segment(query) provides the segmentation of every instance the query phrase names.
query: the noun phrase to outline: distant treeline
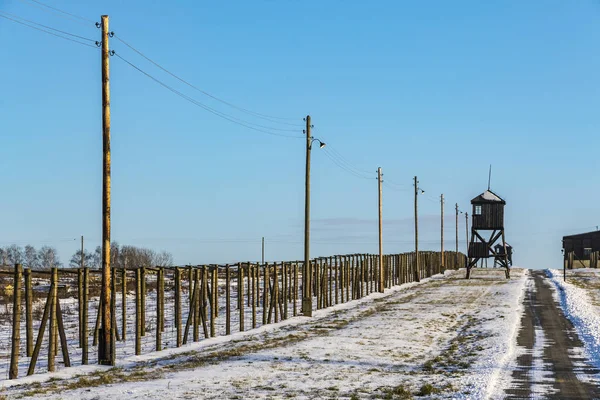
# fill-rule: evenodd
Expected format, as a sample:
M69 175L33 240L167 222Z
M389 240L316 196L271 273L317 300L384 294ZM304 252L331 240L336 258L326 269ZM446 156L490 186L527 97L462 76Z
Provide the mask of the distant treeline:
M64 264L60 261L56 248L49 246L44 246L37 250L34 246L28 245L23 247L16 245L11 245L4 247L0 247L0 266L4 265L9 266L16 264L22 264L24 268L39 269L62 268ZM171 253L165 251L157 252L151 249L127 245L121 245L113 241L111 245L111 266L116 267L122 267L126 266L131 268L143 266L173 266L173 260ZM83 261L84 267L95 269L101 268L102 250L99 245L93 252L84 249L83 254ZM81 250L77 250L72 256L67 267L78 268L81 266L82 254Z

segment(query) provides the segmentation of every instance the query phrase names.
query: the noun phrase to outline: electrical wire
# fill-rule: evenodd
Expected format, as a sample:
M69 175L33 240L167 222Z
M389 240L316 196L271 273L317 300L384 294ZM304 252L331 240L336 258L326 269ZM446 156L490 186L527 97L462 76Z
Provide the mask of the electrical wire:
M343 170L358 178L365 179L372 179L371 177L367 177L355 172L342 164L333 157L330 152L329 153L325 147L324 149L324 153L326 156L328 158L336 165Z
M77 38L95 43L97 41L96 40L88 38L61 30L42 24L24 18L14 14L3 11L0 11L0 14L4 14L14 18L16 18L26 22L32 24L57 32Z
M63 14L63 17L67 16L72 17L68 19L74 18L80 20L80 22L83 21L89 22L93 24L95 23L93 20L74 14L68 12L44 3L38 0L21 0L24 2L32 6L36 5L30 3L35 3L40 6L38 6L35 7L42 9L44 8L38 7L41 6L50 10L45 11Z
M229 121L253 130L275 136L300 139L304 138L303 136L295 135L289 135L272 132L260 128L279 130L279 129L267 127L261 125L253 124L225 114L206 105L190 97L168 85L138 67L121 56L117 53L114 53L114 55L133 68L144 75L168 90L197 106L213 114Z
M347 163L340 158L335 154L331 152L331 150L326 147L325 146L324 150L328 155L331 158L339 165L353 173L355 175L366 179L370 179L372 178L370 173L366 173L359 170L350 164Z
M240 111L256 117L264 119L274 123L276 123L294 126L303 126L302 124L283 122L277 120L294 120L297 118L285 118L272 116L255 112L238 106L217 97L201 89L175 74L159 64L131 45L115 34L114 37L126 46L151 63L158 68L195 90L213 99Z
M0 14L0 17L4 18L25 26L51 35L60 38L85 46L90 47L98 50L97 46L93 45L74 39L69 38L44 29L40 28L37 27L24 22L19 21L10 17ZM88 40L90 39L85 39Z
M397 186L398 187L407 189L407 190L411 188L413 186L411 185L398 183L393 181L389 179L387 179L387 182L393 186Z
M389 189L393 191L403 192L407 192L410 190L408 189L395 187L388 184L386 180L383 181L383 186L384 186Z
M371 175L371 171L364 170L355 166L352 162L345 158L341 153L337 151L335 147L329 144L330 143L327 138L323 138L323 139L327 144L327 149L341 162L346 165L350 168L361 174Z

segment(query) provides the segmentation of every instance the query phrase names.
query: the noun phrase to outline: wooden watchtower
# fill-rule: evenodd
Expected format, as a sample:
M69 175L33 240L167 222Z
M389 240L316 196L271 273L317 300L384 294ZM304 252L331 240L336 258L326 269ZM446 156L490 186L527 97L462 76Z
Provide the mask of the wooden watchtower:
M471 268L477 265L477 262L482 259L493 258L495 263L505 268L506 278L510 278L510 267L504 228L504 209L506 202L489 189L472 200L471 203L473 207L472 214L472 220L471 239L468 251L468 258L466 278L470 277ZM498 251L494 247L497 241L502 247L503 251Z

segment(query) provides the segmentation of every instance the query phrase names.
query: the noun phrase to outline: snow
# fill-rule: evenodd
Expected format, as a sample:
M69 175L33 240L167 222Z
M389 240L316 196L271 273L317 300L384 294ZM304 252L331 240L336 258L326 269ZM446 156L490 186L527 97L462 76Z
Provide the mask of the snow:
M529 281L527 271L516 267L511 270L511 281L507 284L495 288L496 294L503 301L498 304L489 304L487 308L482 308L480 313L486 321L481 328L488 332L493 332L493 336L483 339L488 342L489 349L483 354L479 358L473 366L477 373L465 376L462 385L473 385L472 398L483 399L494 399L503 397L505 382L510 382L512 371L516 365L516 361L519 354L516 343L516 339L521 325L521 317L523 313L523 299L525 291L525 286Z
M442 390L443 396L459 399L501 398L509 366L516 357L515 340L522 310L521 302L527 277L523 269L512 269L512 280L505 280L503 270L473 270L472 280L464 280L464 270L454 271L415 283L392 288L384 293L374 293L364 298L315 312L312 318L297 317L248 331L209 339L180 348L120 359L118 365L130 372L135 366L146 373L159 372L159 378L140 382L127 382L50 394L44 398L104 398L121 399L156 398L171 399L203 397L208 399L237 398L347 398L355 394L383 395L401 386L415 394L425 382ZM63 383L72 382L79 375L105 369L98 366L78 366L52 374L44 374L3 383L9 395L18 395L28 388L15 385L59 377L69 378ZM224 350L241 349L234 356L220 357ZM201 357L208 357L202 363L185 365Z
M600 370L600 305L598 291L600 284L600 271L587 268L567 271L567 282L563 282L563 271L554 269L547 270L547 274L556 289L554 295L566 316L574 326L578 335L584 346L584 354L589 363Z
M494 201L501 202L502 200L502 199L489 190L488 190L481 194L481 196L482 198L488 201Z

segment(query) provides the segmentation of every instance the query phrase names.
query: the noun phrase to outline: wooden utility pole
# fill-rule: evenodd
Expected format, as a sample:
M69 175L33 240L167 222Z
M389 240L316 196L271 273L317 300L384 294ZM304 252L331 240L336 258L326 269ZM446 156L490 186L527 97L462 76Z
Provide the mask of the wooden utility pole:
M382 235L382 178L381 167L379 167L377 171L378 175L378 216L379 226L378 230L379 236L379 281L378 279L379 292L384 293L384 277L385 279L384 271L383 258Z
M80 266L82 270L84 267L84 238L85 237L81 236L81 251Z
M262 239L262 258L261 256L262 263L260 264L264 264L265 254L265 240L263 236Z
M414 197L414 209L415 231L415 261L414 278L416 282L420 282L420 273L419 269L420 265L420 260L418 246L418 189L419 191L417 176L414 176L414 186L415 190Z
M455 207L456 211L456 242L455 261L455 269L458 269L458 219L459 211L457 202Z
M305 316L312 317L312 269L310 263L310 178L310 172L311 150L312 141L311 132L311 118L308 114L305 119L306 123L306 127L305 131L306 135L306 153L305 176L305 212L304 247L304 263L302 281L303 281L302 302L302 314Z
M444 265L445 258L444 251L444 196L445 195L441 194L441 244L441 258L440 262L441 266L441 270L442 272L445 270Z
M101 17L102 41L101 61L102 73L102 114L103 136L103 187L102 216L102 288L101 295L102 317L102 330L99 339L99 353L98 358L99 364L108 365L113 365L111 344L111 324L112 320L111 307L111 285L110 246L111 184L110 130L110 97L109 74L109 18L106 14Z

